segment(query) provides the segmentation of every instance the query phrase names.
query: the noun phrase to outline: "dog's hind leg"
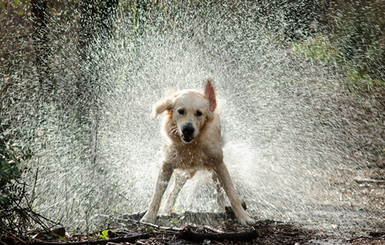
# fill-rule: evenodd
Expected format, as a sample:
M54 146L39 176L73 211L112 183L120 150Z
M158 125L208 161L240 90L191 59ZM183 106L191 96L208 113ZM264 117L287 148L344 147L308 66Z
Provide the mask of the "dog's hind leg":
M172 174L174 170L173 166L164 162L163 161L158 177L154 193L148 209L146 213L141 220L141 222L155 223L157 213L158 212L163 195L166 189Z
M215 171L213 171L212 176L213 181L216 186L217 195L216 199L217 203L217 211L223 211L225 208L225 202L224 191L221 184Z
M170 192L166 200L165 206L164 206L163 210L166 214L170 214L173 210L176 200L181 190L187 181L195 175L196 171L191 172L187 172L180 170L176 170L174 173L174 184L173 188Z

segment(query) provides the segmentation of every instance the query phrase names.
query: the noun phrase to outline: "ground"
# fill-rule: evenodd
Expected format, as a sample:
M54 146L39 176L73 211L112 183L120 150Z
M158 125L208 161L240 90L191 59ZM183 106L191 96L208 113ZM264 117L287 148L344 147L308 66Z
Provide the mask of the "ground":
M88 235L68 235L64 236L44 233L36 234L31 244L102 244L179 244L385 244L385 232L373 232L363 236L352 236L352 234L341 234L335 235L323 233L318 230L309 230L299 225L279 222L268 220L260 220L252 227L242 227L231 217L232 213L229 211L222 213L195 213L187 212L181 215L174 214L170 216L161 216L157 222L161 224L167 222L170 226L165 226L149 224L141 224L135 219L140 217L143 213L122 216L116 220L116 224L105 230ZM183 224L185 220L189 222L196 220L207 220L212 218L217 220L216 226L198 225L191 226ZM178 223L172 224L173 220Z

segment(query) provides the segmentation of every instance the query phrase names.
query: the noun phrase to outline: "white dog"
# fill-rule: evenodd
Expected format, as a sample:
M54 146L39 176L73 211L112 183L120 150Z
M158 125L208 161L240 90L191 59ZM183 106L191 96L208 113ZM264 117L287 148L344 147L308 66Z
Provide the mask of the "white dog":
M244 225L251 225L256 223L243 208L236 192L228 171L223 161L223 157L222 148L220 142L221 130L219 116L215 113L216 105L216 99L214 89L210 81L208 81L205 88L204 94L191 90L184 90L167 97L155 105L153 110L154 115L164 113L163 128L162 132L165 136L166 142L163 148L164 157L156 184L155 191L148 209L141 221L144 222L154 223L159 209L162 197L166 189L174 170L178 169L175 179L176 183L167 201L166 207L170 210L173 206L179 192L188 179L194 176L197 170L205 169L214 171L213 177L218 179L229 199L233 210L239 222ZM219 191L217 200L219 205L223 205L223 196Z

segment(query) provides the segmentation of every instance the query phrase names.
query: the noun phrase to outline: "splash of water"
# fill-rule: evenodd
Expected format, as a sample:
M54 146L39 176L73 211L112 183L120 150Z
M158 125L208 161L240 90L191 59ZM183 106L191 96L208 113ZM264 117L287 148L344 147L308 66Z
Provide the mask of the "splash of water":
M36 91L38 72L30 63L13 65L22 68L13 73L2 72L7 80L17 82L7 90L12 97L8 103L5 119L13 122L35 154L29 164L32 173L26 178L35 194L34 204L40 212L73 228L98 227L103 215L114 215L145 210L150 199L159 167L161 139L158 120L148 120L152 105L170 89L201 88L206 78L212 77L217 91L225 141L225 159L241 197L246 200L251 213L259 218L298 222L324 229L377 229L381 219L375 211L371 212L365 205L365 200L357 200L342 192L338 184L348 185L353 183L351 176L358 176L362 173L350 166L366 166L368 157L354 147L366 135L357 135L354 119L358 102L348 97L337 83L339 75L329 68L306 60L290 51L272 35L255 14L257 6L251 3L216 4L200 3L186 5L165 3L147 11L145 25L140 34L135 33L134 13L121 8L115 21L113 37L105 44L102 38L95 39L91 62L85 64L81 59L71 22L55 22L55 17L51 21L49 39L53 41L49 61L49 69L56 86L49 101L42 99ZM177 203L177 211L192 210L209 211L214 209L214 189L203 173L185 186ZM76 84L86 73L94 83L82 84L90 91L86 101L77 101ZM80 126L76 112L80 102L87 108L86 123Z

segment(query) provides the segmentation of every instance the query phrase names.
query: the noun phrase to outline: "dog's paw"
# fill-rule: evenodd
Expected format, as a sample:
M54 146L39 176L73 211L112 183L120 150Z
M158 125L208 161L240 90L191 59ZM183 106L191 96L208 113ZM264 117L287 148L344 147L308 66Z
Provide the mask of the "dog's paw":
M240 219L238 219L239 223L243 226L251 226L256 224L256 221L252 218L248 216L247 217Z
M149 223L154 224L156 219L156 216L149 215L145 214L140 220L141 223Z

